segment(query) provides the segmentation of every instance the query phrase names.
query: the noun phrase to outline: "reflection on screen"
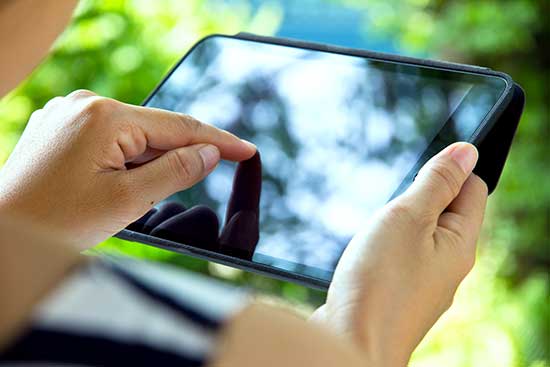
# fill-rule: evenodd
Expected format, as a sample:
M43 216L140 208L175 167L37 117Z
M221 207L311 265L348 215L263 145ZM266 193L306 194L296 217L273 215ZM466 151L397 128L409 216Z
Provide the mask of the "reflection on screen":
M366 222L371 214L387 202L422 154L467 95L474 83L468 80L443 78L427 69L372 61L361 58L217 37L201 42L179 66L146 105L190 114L200 120L228 130L256 144L262 156L263 176L260 209L260 240L253 257L253 261L320 278L329 280L336 263L349 240ZM173 197L187 205L202 203L214 209L220 218L224 216L235 168L235 164L224 162L204 182ZM465 112L456 125L462 129L480 121L483 111ZM494 101L488 100L484 108L488 109Z

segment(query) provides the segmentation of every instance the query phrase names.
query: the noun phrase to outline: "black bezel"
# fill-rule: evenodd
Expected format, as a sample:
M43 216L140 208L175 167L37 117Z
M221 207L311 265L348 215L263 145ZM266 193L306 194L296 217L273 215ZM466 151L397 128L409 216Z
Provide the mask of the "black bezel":
M507 74L476 66L439 61L427 60L382 53L359 50L321 44L241 33L234 36L218 34L210 35L203 38L193 45L189 50L171 69L141 105L147 104L165 82L193 50L200 44L206 40L215 37L222 37L313 50L338 54L365 57L375 60L427 67L443 70L456 71L481 75L497 76L505 80L506 87L499 99L485 117L468 141L477 145L483 140L499 118L511 99L514 86L513 80ZM179 243L125 229L115 235L119 238L134 241L183 254L253 272L286 281L290 281L305 286L322 290L326 290L331 282L287 271L267 265ZM413 169L418 171L426 157L431 156L434 149L431 144ZM411 179L415 175L411 170Z

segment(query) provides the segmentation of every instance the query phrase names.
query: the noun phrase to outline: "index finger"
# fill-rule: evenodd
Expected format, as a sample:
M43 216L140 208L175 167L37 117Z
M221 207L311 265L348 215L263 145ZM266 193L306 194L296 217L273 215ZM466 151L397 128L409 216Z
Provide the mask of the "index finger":
M475 174L471 174L462 187L459 195L454 199L440 218L439 226L452 226L451 222L456 222L450 218L458 216L461 228L460 232L467 237L468 243L475 243L480 231L483 220L488 194L487 186L484 181ZM449 217L447 221L445 217Z
M159 109L128 105L133 112L132 117L132 121L140 126L145 134L148 146L155 149L164 150L170 150L190 145L203 143L215 145L219 149L222 159L237 161L241 161L252 157L256 151L256 146L248 141L243 140L228 132L197 120L190 116L183 114Z

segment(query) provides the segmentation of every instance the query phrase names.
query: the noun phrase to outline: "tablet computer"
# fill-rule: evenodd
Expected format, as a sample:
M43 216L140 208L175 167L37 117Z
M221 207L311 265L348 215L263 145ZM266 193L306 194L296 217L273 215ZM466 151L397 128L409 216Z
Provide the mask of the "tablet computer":
M514 84L508 75L483 68L433 61L412 59L327 46L258 37L214 35L199 41L180 61L146 100L144 105L184 113L233 133L256 144L260 154L243 163L221 162L217 169L200 183L161 202L144 217L120 233L120 237L319 288L327 288L339 257L351 238L365 223L374 212L409 186L421 166L444 147L456 141L468 141L476 144L483 140L511 98Z

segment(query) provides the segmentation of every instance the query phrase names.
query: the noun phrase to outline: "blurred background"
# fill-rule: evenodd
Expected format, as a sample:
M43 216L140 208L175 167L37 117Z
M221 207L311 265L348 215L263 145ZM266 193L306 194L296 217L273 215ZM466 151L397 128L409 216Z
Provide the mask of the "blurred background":
M430 332L413 356L411 366L550 366L550 86L550 26L547 18L550 11L550 1L509 0L465 1L430 0L304 0L300 1L222 0L118 0L104 1L82 0L72 23L54 47L51 54L24 83L0 101L0 165L6 160L32 112L57 95L64 95L77 88L85 88L129 103L140 104L170 68L199 38L212 33L233 34L242 31L322 42L345 46L481 65L508 73L525 88L527 99L526 108L500 184L490 199L476 266L459 290L453 306ZM280 304L306 314L323 302L324 293L317 291L138 244L111 238L95 249L104 252L115 252L166 263L210 275L234 284L245 284L255 288L266 301Z

